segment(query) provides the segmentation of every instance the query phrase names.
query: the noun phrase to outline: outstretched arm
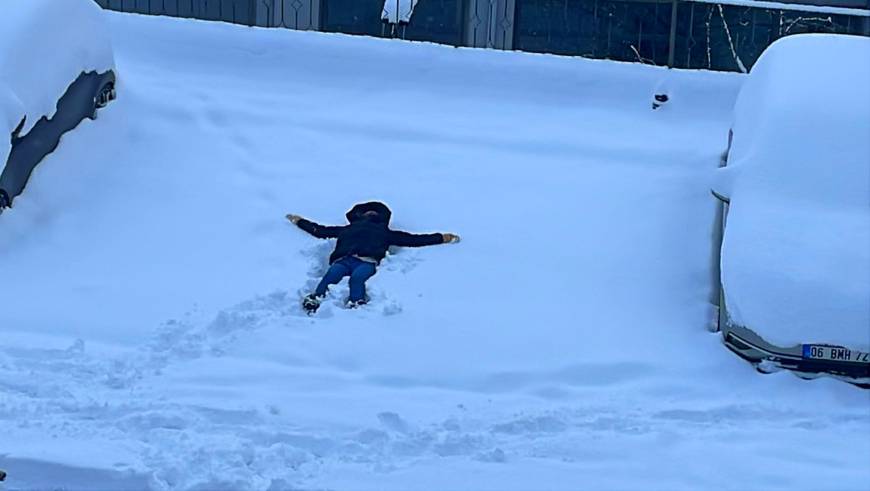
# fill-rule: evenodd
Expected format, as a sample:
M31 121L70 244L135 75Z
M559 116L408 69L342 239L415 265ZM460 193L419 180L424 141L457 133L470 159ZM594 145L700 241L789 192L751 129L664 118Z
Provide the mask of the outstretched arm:
M325 226L305 219L298 215L288 214L286 218L303 230L307 232L315 237L323 239L337 238L339 233L346 227L342 226Z
M449 243L459 242L459 236L452 234L443 234L439 233L425 234L413 234L401 231L392 231L390 239L391 245L406 247L419 247Z

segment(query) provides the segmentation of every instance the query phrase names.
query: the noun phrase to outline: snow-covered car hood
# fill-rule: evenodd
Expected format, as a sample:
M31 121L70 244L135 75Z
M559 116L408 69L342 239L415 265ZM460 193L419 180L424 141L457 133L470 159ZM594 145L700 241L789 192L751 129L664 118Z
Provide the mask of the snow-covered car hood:
M722 248L722 275L727 309L735 322L750 328L769 341L782 347L802 343L834 343L857 349L870 350L870 136L870 37L823 35L799 35L781 39L767 49L749 75L736 104L733 142L727 168L721 169L716 192L731 199Z
M21 135L28 133L42 116L50 117L54 114L58 100L82 72L96 71L101 73L114 68L113 53L102 9L93 0L4 0L3 12L0 16L0 84L5 84L15 94L26 111L27 119Z
M785 347L800 343L832 343L864 351L870 350L870 297L867 292L870 279L870 213L809 206L768 198L758 200L759 194L747 194L732 200L723 248L723 280L729 313L736 322L751 328L770 342Z

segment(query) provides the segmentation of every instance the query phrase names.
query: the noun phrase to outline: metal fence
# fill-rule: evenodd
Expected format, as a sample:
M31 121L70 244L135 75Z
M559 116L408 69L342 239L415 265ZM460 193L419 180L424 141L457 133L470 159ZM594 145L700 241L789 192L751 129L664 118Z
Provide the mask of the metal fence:
M248 25L257 25L257 7L256 0L102 0L95 0L103 8L125 12L160 15L208 20L222 21Z
M521 0L517 3L516 28L513 48L525 51L544 52L628 61L634 61L683 68L744 71L750 67L766 47L778 38L791 34L810 32L820 32L870 35L870 24L867 16L775 9L713 3L660 0L627 1L619 0ZM844 10L830 9L836 13Z
M746 71L770 43L786 35L808 32L852 34L870 36L870 0L835 0L849 5L858 4L863 8L814 7L757 2L750 5L711 2L704 0L419 0L409 22L385 23L384 0L95 0L105 8L120 11L224 21L252 26L279 27L434 42L451 45L515 50L647 63L675 67L735 71Z
M742 6L701 3L680 3L677 10L676 37L672 52L674 59L672 66L687 68L704 68L716 70L744 70L751 67L766 47L779 38L793 34L819 32L870 36L870 16L791 10L751 8Z
M427 41L456 46L464 46L465 0L426 0L419 2L415 9L410 23L399 23L393 24L382 21L384 10L384 0L325 0L319 2L321 7L320 30L324 31L384 37L396 37L409 40Z

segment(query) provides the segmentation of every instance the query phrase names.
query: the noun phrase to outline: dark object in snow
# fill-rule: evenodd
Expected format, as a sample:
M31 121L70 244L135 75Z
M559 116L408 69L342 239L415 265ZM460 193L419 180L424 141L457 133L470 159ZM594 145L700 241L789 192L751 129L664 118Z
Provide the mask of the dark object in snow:
M1 189L0 190L0 213L2 213L2 210L5 208L11 207L11 202L10 198L8 194L5 190Z
M345 306L349 309L355 309L362 306L366 305L369 301L365 298L359 300L353 301L355 300L348 300Z
M12 148L4 167L1 161L0 188L5 195L4 205L11 208L12 200L23 191L33 170L45 157L56 149L63 134L74 129L84 118L97 119L97 109L107 106L108 102L115 99L115 76L113 70L100 74L96 72L81 73L57 102L57 110L50 119L43 116L23 138L19 134L24 124L23 120L12 134ZM0 202L0 209L5 206Z
M308 316L313 316L318 310L324 297L320 296L315 293L312 293L302 298L302 306ZM366 305L369 301L367 297L360 300L352 300L348 299L345 303L346 308L353 309Z
M316 312L320 306L321 301L321 297L315 294L309 294L303 298L302 306L308 315L312 315L316 313Z
M5 471L1 470L0 471L0 482L6 481L5 480L7 475Z
M345 215L349 223L351 223L362 220L364 216L368 215L378 222L386 223L388 225L391 219L391 211L383 202L367 202L354 205Z
M458 235L437 233L425 234L412 234L407 232L391 230L389 226L392 211L382 202L369 202L356 205L345 214L349 224L341 226L324 226L295 215L290 214L285 217L303 230L318 238L325 239L333 238L338 239L334 250L329 259L330 267L312 294L303 300L303 307L310 313L317 310L313 304L315 297L325 297L329 286L339 282L345 277L349 277L350 293L349 302L357 306L366 301L365 282L376 273L377 268L391 246L416 247L458 242Z
M303 218L296 222L297 226L315 237L323 239L338 238L334 252L330 256L329 263L333 264L346 257L353 256L379 264L385 256L390 246L419 247L441 244L445 242L445 236L439 233L425 234L412 234L407 232L390 230L389 223L392 213L385 204L378 202L369 202L356 205L345 214L350 224L341 226L324 226Z
M662 106L669 101L669 96L663 93L654 95L654 100L652 103L652 108L653 110L657 109Z

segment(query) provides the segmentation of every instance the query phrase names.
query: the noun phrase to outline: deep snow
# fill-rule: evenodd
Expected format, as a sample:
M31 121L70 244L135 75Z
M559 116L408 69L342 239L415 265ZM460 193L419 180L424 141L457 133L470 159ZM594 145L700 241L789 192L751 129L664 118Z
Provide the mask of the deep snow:
M870 395L836 380L801 381L786 373L763 377L726 350L709 331L714 203L709 192L742 76L665 70L645 66L312 33L257 29L176 19L110 14L120 79L118 100L64 138L58 151L41 164L15 208L0 216L3 340L0 357L0 466L10 472L9 489L57 486L89 490L111 481L116 488L191 489L699 489L865 489L870 479ZM289 211L323 222L340 222L351 203L374 198L390 203L396 227L416 231L452 230L464 236L460 245L397 251L370 282L374 303L356 312L339 308L341 289L313 320L301 314L297 299L322 273L331 244L308 237L282 218ZM671 101L657 112L649 109L651 94L659 86L670 87Z

